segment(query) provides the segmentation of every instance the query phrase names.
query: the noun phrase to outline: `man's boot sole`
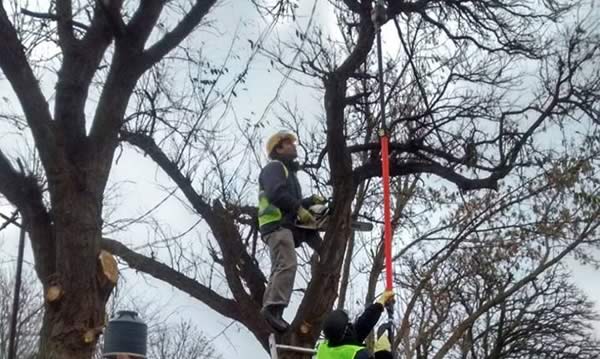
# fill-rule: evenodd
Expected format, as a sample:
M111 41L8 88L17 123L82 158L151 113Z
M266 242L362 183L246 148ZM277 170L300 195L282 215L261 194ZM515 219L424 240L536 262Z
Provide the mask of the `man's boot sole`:
M280 320L284 323L278 323L276 318L274 318L273 314L269 312L265 309L263 307L260 312L264 319L269 323L271 327L277 331L282 333L288 330L289 328L289 324L287 323L282 319Z

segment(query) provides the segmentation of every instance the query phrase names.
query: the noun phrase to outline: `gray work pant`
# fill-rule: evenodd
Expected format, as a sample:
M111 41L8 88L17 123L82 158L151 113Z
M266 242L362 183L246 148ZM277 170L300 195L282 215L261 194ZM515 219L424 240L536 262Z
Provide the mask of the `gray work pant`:
M264 294L263 303L264 307L271 305L280 305L287 306L290 300L293 288L297 267L297 260L293 235L291 230L285 228L281 228L264 236L264 240L267 244L269 248L271 260L271 272L268 285Z

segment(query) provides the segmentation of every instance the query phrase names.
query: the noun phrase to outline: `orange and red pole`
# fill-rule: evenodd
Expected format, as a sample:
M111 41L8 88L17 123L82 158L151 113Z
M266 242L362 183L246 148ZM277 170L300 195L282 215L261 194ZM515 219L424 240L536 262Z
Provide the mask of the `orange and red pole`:
M389 137L385 132L380 136L382 163L382 178L384 201L384 249L385 261L386 277L385 286L386 290L391 290L393 287L392 252L392 239L391 216L390 184L389 165Z
M381 26L385 20L385 9L383 0L377 0L373 14L373 19L376 31L379 84L380 110L380 118L381 122L380 133L383 195L384 194L384 247L386 278L385 285L386 290L393 290L392 246L392 236L391 215L390 210L391 206L390 189L389 142L389 135L386 121L385 110L385 96L381 30ZM394 339L393 326L393 305L387 305L389 327L388 332L389 338L392 343ZM392 344L392 357L395 357L395 351Z

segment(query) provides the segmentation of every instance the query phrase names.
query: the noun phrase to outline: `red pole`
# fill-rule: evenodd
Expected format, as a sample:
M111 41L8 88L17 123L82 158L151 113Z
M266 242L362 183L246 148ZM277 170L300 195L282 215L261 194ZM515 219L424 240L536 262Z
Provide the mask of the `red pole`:
M372 14L376 31L379 82L381 121L380 139L381 143L382 169L382 174L384 198L384 247L386 274L386 290L393 290L392 255L392 240L390 190L389 157L389 140L385 112L385 100L382 47L381 30L381 26L385 21L385 9L383 0L378 0L376 5ZM389 325L388 334L390 342L394 343L393 306L391 303L387 306L388 320ZM396 358L396 352L393 346L391 349L392 358Z
M386 290L390 290L393 288L392 275L392 244L391 246L392 239L391 216L390 209L391 205L390 200L390 187L389 164L389 151L388 147L389 139L385 132L380 138L381 144L382 168L383 191L384 195L384 247L386 276Z

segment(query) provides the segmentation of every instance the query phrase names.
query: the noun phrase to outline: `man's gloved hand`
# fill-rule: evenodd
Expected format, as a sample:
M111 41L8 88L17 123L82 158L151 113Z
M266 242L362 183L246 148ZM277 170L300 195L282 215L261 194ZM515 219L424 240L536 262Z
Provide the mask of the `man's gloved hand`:
M382 295L378 298L377 302L381 304L385 307L386 306L389 304L393 303L394 299L394 292L391 290L385 290Z
M374 352L376 353L382 351L386 351L391 352L391 344L389 340L388 336L386 332L384 332L375 343L374 348Z
M373 8L371 12L371 19L376 26L376 28L384 24L387 20L386 9L382 6L380 4L376 4Z
M299 207L297 214L298 219L301 224L306 224L313 223L315 222L315 218L313 216L308 210L303 207Z
M312 194L310 198L313 204L317 205L321 205L326 203L327 202L325 198L317 194Z

